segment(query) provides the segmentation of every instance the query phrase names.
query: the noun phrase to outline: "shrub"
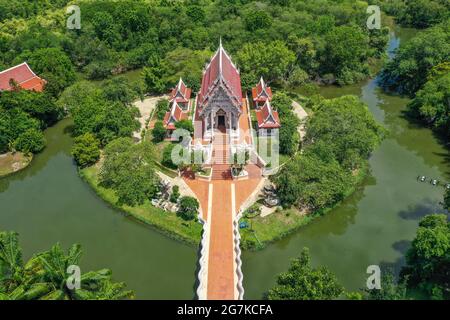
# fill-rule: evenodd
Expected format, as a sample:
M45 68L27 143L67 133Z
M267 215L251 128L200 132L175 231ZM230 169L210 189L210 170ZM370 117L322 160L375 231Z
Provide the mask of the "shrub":
M27 130L17 138L14 142L14 148L19 151L26 153L37 153L43 150L46 142L43 133L35 128L32 128Z
M71 153L77 163L81 167L86 167L92 165L97 162L100 157L100 143L98 139L96 139L94 135L90 133L87 133L75 138Z
M180 186L175 185L174 187L173 185L172 192L170 198L170 202L174 203L178 203L177 202L180 196L179 187Z
M198 200L192 197L182 197L180 200L180 204L178 212L177 212L180 217L187 221L193 220L197 217L198 213L199 205Z
M153 140L155 143L162 142L166 136L166 129L165 129L163 124L162 121L157 121L152 131Z

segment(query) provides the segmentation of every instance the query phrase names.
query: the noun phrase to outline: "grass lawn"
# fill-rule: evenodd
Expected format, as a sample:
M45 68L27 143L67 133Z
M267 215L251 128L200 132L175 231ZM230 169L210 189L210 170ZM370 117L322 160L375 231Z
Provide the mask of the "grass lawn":
M284 237L310 222L314 217L311 215L303 215L296 210L292 209L280 210L275 212L268 216L263 218L259 216L249 219L242 218L241 221L247 221L249 228L240 230L241 237L241 247L245 250L254 249L261 249L265 247L269 244Z
M0 155L0 177L5 176L10 174L21 170L28 166L34 156L30 155L28 156L20 152L17 152L13 154L9 152L5 154Z
M161 232L172 238L194 245L200 244L202 229L202 225L197 221L185 221L180 218L174 213L164 211L151 205L150 201L147 201L142 205L134 207L117 205L117 197L113 190L104 188L98 185L98 173L99 169L96 165L91 167L80 170L80 175L95 191L102 199L114 207L139 220L140 221L153 226Z

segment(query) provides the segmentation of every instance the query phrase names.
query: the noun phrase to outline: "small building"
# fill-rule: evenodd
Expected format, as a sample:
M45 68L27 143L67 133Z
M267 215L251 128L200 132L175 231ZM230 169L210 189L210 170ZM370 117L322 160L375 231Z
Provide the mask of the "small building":
M272 97L272 92L271 88L267 86L262 76L260 80L256 87L252 88L252 95L254 106L254 107L258 109L262 107L263 107L266 102L267 101L271 101Z
M186 85L183 81L181 77L177 85L172 91L170 95L169 102L172 103L176 101L181 109L185 111L189 110L189 106L192 90L186 86Z
M185 111L179 104L176 99L172 99L171 107L169 111L167 112L166 113L164 118L163 123L164 126L167 131L167 136L170 137L173 132L176 128L175 124L179 121L183 120L188 119L188 115L189 109Z
M32 90L38 92L42 92L47 82L35 74L26 62L23 63L8 69L0 72L0 91L11 91L16 88L20 88L26 90Z
M277 111L273 109L269 100L268 99L262 107L255 111L258 128L258 135L263 136L273 136L281 126L278 113Z

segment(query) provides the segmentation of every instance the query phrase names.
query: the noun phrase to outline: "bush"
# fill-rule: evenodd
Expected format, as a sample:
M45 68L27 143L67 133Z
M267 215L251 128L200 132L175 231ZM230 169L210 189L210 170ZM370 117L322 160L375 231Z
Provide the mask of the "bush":
M156 118L159 120L163 120L167 111L168 111L169 107L169 101L166 99L161 99L160 101L159 99L156 105L156 111L155 109Z
M174 203L178 203L177 202L180 196L179 187L180 186L175 185L174 187L173 185L172 192L170 198L170 202Z
M166 129L165 129L163 124L162 121L157 121L152 131L153 141L156 143L161 142L165 139L166 135Z
M36 129L32 128L27 130L18 137L14 142L14 148L19 151L26 153L37 153L43 150L45 146L46 142L43 133Z
M187 221L193 220L197 217L198 213L199 205L198 200L192 197L182 197L180 200L180 206L178 212L177 212L180 217Z
M92 165L98 161L100 157L100 143L98 139L96 139L94 135L90 133L87 133L75 138L71 153L77 163L81 167L86 167Z

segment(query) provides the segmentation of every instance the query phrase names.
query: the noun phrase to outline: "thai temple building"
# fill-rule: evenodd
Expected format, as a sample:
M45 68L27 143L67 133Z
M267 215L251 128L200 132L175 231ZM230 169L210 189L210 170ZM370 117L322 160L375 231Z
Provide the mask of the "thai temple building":
M163 122L165 128L167 129L168 138L176 128L175 123L179 121L188 119L191 106L190 103L191 93L191 89L187 87L181 78L180 78L179 82L175 88L171 92L169 99L170 110L166 113Z
M20 88L26 90L33 90L38 92L42 92L47 82L35 74L26 62L21 64L0 72L0 91L10 91L16 88Z
M270 100L267 100L264 105L264 106L259 109L255 111L257 120L258 128L258 134L261 136L271 136L275 134L276 130L280 128L281 126L279 118L278 112L272 109L270 102Z
M251 152L255 151L250 129L256 129L260 135L272 135L280 126L278 112L273 109L270 103L272 96L272 89L265 84L263 77L252 91L252 105L242 91L240 72L220 42L218 49L204 70L200 89L196 97L192 112L190 103L191 89L180 79L177 85L171 92L169 97L170 109L166 114L164 120L164 125L170 135L175 129L175 123L184 119L189 119L189 115L193 113L192 121L195 130L191 145L194 150L204 150L208 162L214 161L214 157L218 152L214 152L214 146L217 151L219 144L217 140L221 140L222 148L227 155L221 158L228 158L230 153L245 150ZM250 116L250 105L254 106L256 114L257 128L252 128Z
M261 77L260 81L257 85L256 87L252 88L252 95L254 107L257 109L261 108L266 102L267 101L271 101L272 99L272 91L270 87L268 87L264 81L263 77Z

